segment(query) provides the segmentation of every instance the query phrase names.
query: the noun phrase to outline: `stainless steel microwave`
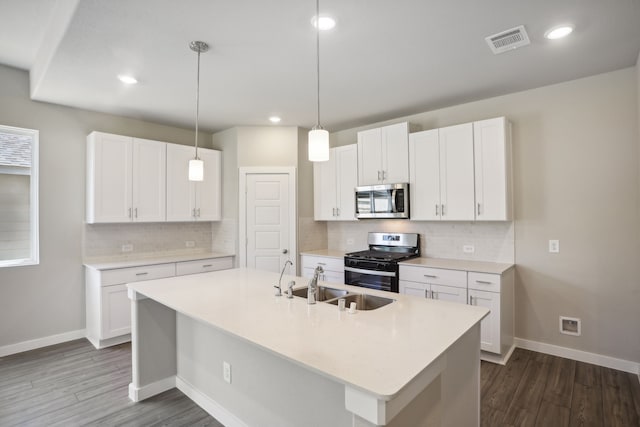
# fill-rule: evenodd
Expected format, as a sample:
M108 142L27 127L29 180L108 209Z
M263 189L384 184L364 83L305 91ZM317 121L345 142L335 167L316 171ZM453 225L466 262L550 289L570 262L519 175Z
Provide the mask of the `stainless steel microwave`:
M401 183L399 184L387 184L356 187L355 197L356 199L356 217L364 219L367 218L398 218L405 219L409 218L409 183Z

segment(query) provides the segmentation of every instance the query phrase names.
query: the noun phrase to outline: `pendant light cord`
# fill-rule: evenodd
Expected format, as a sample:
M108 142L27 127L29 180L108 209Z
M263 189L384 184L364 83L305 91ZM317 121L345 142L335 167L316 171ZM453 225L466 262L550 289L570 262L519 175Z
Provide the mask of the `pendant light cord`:
M201 52L198 48L197 55L197 68L196 91L196 109L195 132L195 159L198 160L198 132L199 110L199 97L200 75L200 56Z
M320 27L319 4L319 0L316 0L316 48L317 80L317 122L316 129L322 129L320 122L320 56L319 52L320 46L319 40L320 34Z

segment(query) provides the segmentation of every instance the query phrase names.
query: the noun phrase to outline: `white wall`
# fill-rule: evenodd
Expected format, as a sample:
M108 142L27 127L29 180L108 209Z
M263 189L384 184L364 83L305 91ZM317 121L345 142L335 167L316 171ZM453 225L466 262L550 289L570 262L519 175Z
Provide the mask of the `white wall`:
M515 217L515 261L517 265L516 308L516 335L521 338L577 349L640 363L640 335L636 332L640 321L640 211L640 156L638 96L640 81L639 71L635 67L555 85L405 117L385 123L408 121L426 129L434 128L505 115L513 122ZM558 327L559 315L582 318L582 337L560 335ZM352 144L360 127L331 134L332 146ZM560 239L561 253L551 255L547 250L548 239ZM344 244L333 240L333 226L329 225L329 247ZM481 230L484 225L478 224L472 229ZM381 122L366 127L378 127Z
M40 170L39 196L40 212L40 264L35 266L0 268L0 347L25 341L85 329L84 277L82 263L82 248L84 224L85 164L86 135L94 130L191 145L195 136L192 131L122 117L86 111L29 100L29 84L27 72L0 65L0 124L39 130ZM210 135L200 134L205 146L211 146Z

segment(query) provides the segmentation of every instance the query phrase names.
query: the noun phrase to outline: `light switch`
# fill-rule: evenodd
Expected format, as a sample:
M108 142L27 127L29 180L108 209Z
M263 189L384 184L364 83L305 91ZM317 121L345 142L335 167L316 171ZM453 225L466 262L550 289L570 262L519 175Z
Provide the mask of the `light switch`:
M559 253L560 249L559 248L559 240L549 240L549 252L552 253Z

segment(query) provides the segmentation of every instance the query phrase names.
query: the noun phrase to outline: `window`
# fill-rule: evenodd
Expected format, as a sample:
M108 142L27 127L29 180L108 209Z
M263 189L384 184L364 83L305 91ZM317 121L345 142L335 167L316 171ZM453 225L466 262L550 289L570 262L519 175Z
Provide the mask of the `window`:
M0 125L0 267L39 264L38 235L38 131Z

